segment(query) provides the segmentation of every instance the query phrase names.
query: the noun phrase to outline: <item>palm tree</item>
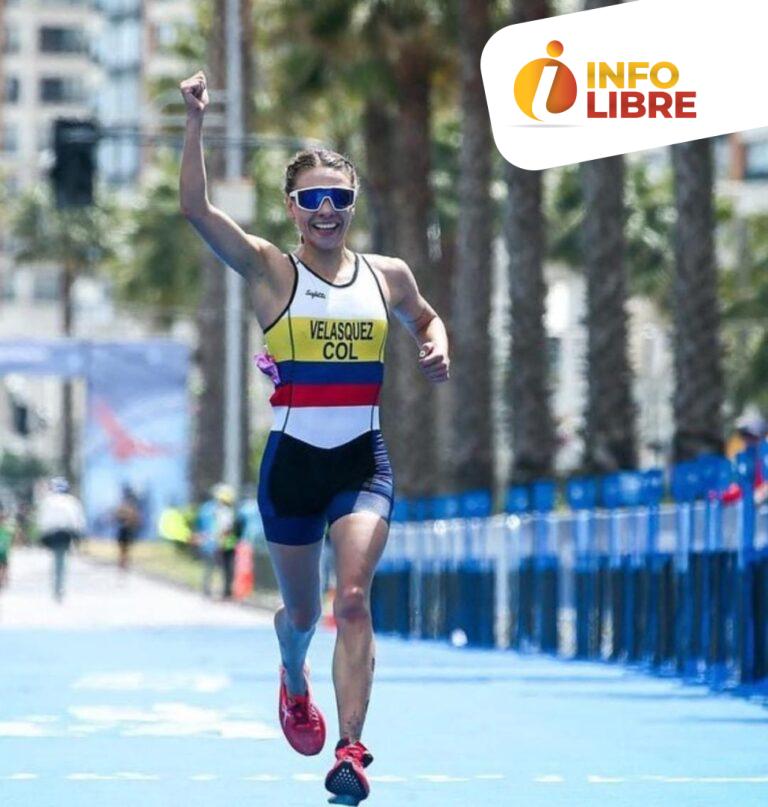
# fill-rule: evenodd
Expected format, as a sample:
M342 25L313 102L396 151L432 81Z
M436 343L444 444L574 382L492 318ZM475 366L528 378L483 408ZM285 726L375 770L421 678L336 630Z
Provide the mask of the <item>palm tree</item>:
M460 212L458 220L454 296L452 309L453 343L453 374L456 381L451 453L453 482L457 487L490 489L493 485L493 469L491 398L491 343L489 331L490 310L493 209L490 194L492 144L489 119L480 72L480 55L490 33L488 0L459 0L461 74L462 134L458 191Z
M395 209L394 190L392 180L391 161L394 147L396 126L395 116L391 103L382 103L378 98L370 97L366 100L362 121L365 150L365 170L362 181L370 209L371 251L379 254L386 253L396 241L394 214Z
M624 261L624 158L620 155L581 164L580 170L585 210L582 238L587 284L587 316L588 338L587 358L588 380L584 466L590 472L602 473L636 467L635 410L632 395L632 375L627 355L626 275ZM616 0L585 0L584 9L589 10L614 5Z
M199 266L203 255L199 239L191 238L178 204L178 170L175 164L167 163L159 167L161 173L144 189L140 205L130 212L123 245L116 259L110 267L114 278L114 293L119 302L141 306L160 328L167 328L182 316L192 313L200 292Z
M710 140L699 140L672 146L677 218L675 230L675 272L673 286L674 356L676 386L673 405L675 425L673 456L675 461L683 461L705 453L720 453L723 448L722 408L724 397L724 383L721 365L720 318L718 303L718 278L714 253L713 164Z
M514 456L512 474L514 478L524 481L552 474L555 449L555 433L550 401L548 345L544 322L546 287L543 272L544 242L542 211L542 176L540 172L528 171L509 164L506 169L508 208L505 223L505 235L509 257L509 278L511 301L511 351L509 371L509 386ZM548 0L529 0L516 3L512 21L519 24L549 16Z
M585 216L583 230L583 250L587 284L587 311L588 343L587 352L588 386L586 413L585 468L590 472L602 473L636 467L635 427L635 409L632 397L632 376L627 356L626 280L623 256L624 249L623 156L617 156L581 164L581 177L584 189Z
M673 235L674 212L672 170L656 177L644 161L625 162L624 208L625 212L624 254L631 294L647 298L663 313L668 313L670 305L672 270L674 262ZM547 199L548 235L548 257L579 271L583 265L583 231L585 220L584 188L581 179L581 165L557 169L558 178L554 191Z
M112 206L103 203L84 208L57 210L49 194L38 188L31 191L20 198L12 218L11 229L17 248L14 258L17 263L54 263L60 266L62 334L69 339L74 332L73 288L78 275L94 269L109 259L113 253L111 237L115 227L116 212ZM73 475L74 435L73 412L73 389L71 381L65 381L62 386L62 471L70 479Z
M768 305L768 215L761 213L740 221L735 229L736 243L735 266L723 273L722 285L724 336L726 340L726 377L728 381L728 408L737 415L750 405L756 407L762 412L768 412L768 391L764 382L768 374L768 324L764 318Z
M431 252L428 231L434 215L434 202L431 184L431 80L434 67L434 55L431 49L429 20L415 20L412 28L398 31L392 26L388 32L400 34L395 38L397 57L392 67L394 81L398 91L396 118L397 134L393 175L397 183L394 190L395 212L396 253L405 260L414 272L422 293L438 307L442 289ZM414 342L400 328L390 336L388 352L390 386L384 393L388 400L386 411L395 439L390 444L400 491L406 495L422 495L433 492L439 485L436 416L433 392L417 370Z

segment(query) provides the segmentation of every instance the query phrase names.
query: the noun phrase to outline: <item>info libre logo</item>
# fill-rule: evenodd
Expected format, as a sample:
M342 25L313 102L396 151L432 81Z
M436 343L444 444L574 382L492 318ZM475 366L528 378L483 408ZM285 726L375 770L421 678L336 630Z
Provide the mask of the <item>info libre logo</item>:
M586 88L586 117L592 119L613 119L696 118L696 92L676 90L680 75L678 67L673 62L663 61L656 63L632 61L612 63L589 61L583 83ZM564 53L563 43L553 39L546 47L548 57L531 61L520 70L514 83L514 94L517 105L526 116L539 122L569 110L575 105L579 92L579 83L571 69L558 58Z

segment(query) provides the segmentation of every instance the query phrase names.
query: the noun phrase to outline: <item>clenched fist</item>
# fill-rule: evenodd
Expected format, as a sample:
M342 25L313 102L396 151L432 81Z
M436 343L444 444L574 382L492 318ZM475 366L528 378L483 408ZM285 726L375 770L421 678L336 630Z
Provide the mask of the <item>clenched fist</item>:
M449 379L449 367L450 363L447 355L440 351L433 342L425 342L420 349L418 363L422 372L428 380L434 383L440 383Z
M207 81L203 71L198 71L195 75L185 80L180 83L180 89L185 102L188 114L202 114L209 103L209 96L207 90Z

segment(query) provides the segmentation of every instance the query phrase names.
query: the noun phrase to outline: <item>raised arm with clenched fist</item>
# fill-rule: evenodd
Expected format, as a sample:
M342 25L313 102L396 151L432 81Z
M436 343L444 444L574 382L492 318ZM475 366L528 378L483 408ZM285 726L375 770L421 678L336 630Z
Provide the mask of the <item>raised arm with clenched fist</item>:
M209 103L209 97L207 89L207 81L205 75L202 71L198 71L195 75L185 80L180 83L180 89L185 102L188 113L195 113L202 114Z

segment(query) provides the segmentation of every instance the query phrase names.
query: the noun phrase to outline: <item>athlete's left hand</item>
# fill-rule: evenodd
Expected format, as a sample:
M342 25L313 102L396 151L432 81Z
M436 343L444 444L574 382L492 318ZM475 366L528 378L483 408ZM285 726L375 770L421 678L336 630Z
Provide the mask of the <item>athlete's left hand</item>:
M440 383L449 379L449 368L450 362L446 354L438 349L433 342L426 342L421 345L418 362L420 368L422 372L428 380L434 383Z

